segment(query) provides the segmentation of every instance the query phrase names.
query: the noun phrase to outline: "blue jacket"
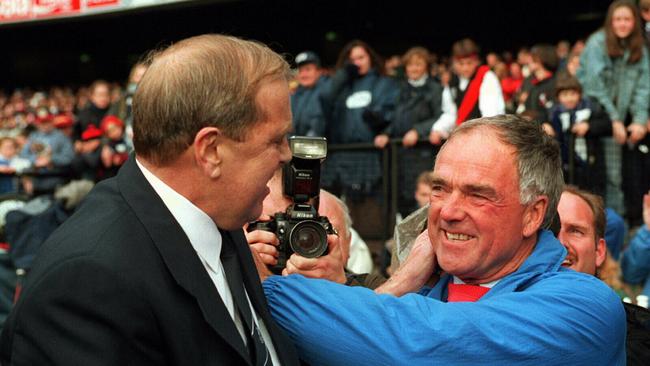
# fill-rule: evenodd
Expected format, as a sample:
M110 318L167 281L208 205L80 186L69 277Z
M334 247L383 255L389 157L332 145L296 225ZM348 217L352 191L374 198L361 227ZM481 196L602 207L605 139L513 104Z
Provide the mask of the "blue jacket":
M616 120L624 122L627 114L631 114L633 122L645 124L648 118L648 105L650 97L650 71L647 51L644 46L641 59L636 63L628 65L629 51L625 52L623 57L612 59L607 53L604 30L595 33L589 38L581 55L579 68L576 75L583 87L586 95L596 98L601 105L605 108L612 121Z
M378 117L388 122L392 120L399 89L392 79L379 75L373 68L363 77L350 77L343 68L337 71L331 80L330 86L323 95L328 122L327 136L329 143L373 142L374 138L378 133L372 129L368 121L364 119L363 115L366 110L372 112Z
M344 69L339 69L332 78L328 88L323 91L322 99L327 121L326 136L329 144L369 143L369 147L361 150L348 150L332 151L323 164L321 182L324 187L342 186L346 196L355 201L376 191L377 184L382 177L381 152L371 145L375 136L381 132L392 119L399 89L392 79L381 76L373 68L364 76L352 76Z
M312 365L429 365L433 364L466 365L486 364L499 365L625 365L625 313L619 297L597 278L560 267L567 252L549 231L542 232L534 251L517 271L503 278L477 302L446 303L446 288L450 277L445 275L433 289L424 289L418 294L408 294L401 297L378 295L369 289L343 286L322 280L308 279L298 275L283 277L274 276L266 280L263 285L273 316L294 341L302 358Z
M54 130L48 133L45 133L38 131L33 132L29 137L28 141L22 149L21 156L30 160L33 164L38 157L39 153L32 151L32 145L39 143L43 145L45 149L49 150L51 157L51 161L55 167L68 166L74 157L74 151L72 143L69 137L66 136L58 130Z
M650 296L650 231L644 224L630 242L628 248L623 252L621 260L621 268L623 275L625 281L634 284L644 284L643 294Z
M307 88L299 86L295 92L291 97L291 106L293 118L293 134L300 136L325 136L326 121L321 100L321 94L324 89L328 88L329 78L321 76L315 85L311 88Z

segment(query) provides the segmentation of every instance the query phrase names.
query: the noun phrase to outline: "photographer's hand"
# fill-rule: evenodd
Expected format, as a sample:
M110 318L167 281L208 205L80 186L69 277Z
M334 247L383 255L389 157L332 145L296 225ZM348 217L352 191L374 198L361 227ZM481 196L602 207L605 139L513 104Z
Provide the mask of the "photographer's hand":
M264 264L273 266L277 264L278 249L275 247L279 245L279 241L277 237L273 232L262 230L255 230L251 232L244 231L247 241L250 247L257 253ZM267 220L271 217L264 215L266 216L259 218L262 220Z
M426 230L418 236L407 258L393 275L383 284L374 291L379 294L391 294L395 296L401 296L407 293L418 291L424 285L433 281L437 281L438 277L435 272L436 266L435 249L430 240L428 234L428 230Z
M345 264L342 259L340 239L337 235L328 235L328 241L329 251L327 255L316 258L306 258L293 253L287 262L287 266L283 271L283 275L296 274L300 274L312 278L319 278L342 284L346 283L345 269L344 271Z

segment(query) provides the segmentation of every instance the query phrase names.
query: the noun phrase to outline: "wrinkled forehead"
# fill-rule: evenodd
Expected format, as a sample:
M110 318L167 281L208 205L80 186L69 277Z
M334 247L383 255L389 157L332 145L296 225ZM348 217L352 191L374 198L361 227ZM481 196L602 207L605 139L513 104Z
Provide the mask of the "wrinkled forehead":
M492 128L482 126L478 126L469 130L454 134L443 146L438 154L434 168L434 176L452 178L462 182L470 181L474 184L491 182L513 190L518 194L519 179L516 158L515 148L502 142Z

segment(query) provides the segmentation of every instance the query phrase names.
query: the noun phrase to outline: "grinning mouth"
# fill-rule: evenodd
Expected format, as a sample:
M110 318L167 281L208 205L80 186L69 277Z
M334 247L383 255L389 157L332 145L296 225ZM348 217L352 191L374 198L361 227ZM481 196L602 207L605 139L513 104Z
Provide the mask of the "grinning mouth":
M475 237L470 235L459 233L451 233L443 230L447 239L453 241L466 241L474 238Z
M562 263L561 265L565 267L570 267L576 262L576 258L570 253L569 253Z

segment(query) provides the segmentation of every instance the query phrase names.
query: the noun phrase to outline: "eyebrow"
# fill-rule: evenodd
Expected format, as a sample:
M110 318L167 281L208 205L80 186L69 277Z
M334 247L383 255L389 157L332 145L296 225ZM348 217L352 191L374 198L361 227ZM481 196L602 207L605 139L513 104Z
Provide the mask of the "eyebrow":
M432 187L433 185L437 185L446 186L447 184L445 180L441 178L437 177L433 177L431 183Z
M486 196L493 198L497 198L497 193L495 189L491 186L478 184L479 185L469 185L463 186L462 190L468 192L475 193L479 193Z
M478 193L486 196L490 198L497 198L497 194L496 190L492 187L488 185L478 184L469 184L461 187L461 190L465 193L469 192L470 193ZM445 187L449 186L448 182L442 178L438 177L433 177L432 182L432 186L438 185Z
M571 223L566 223L567 230L570 229L579 229L583 231L588 232L589 231L589 227L590 226L573 223L569 222ZM561 224L562 227L562 222L560 222Z

